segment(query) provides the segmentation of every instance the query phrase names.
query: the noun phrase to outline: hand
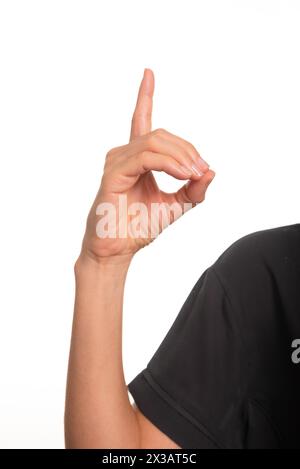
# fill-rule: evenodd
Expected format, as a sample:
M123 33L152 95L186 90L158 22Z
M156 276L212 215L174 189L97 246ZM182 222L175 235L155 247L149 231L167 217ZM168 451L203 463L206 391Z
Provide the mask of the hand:
M151 69L145 69L132 119L130 139L128 144L112 148L106 155L104 170L99 190L88 216L86 230L82 246L82 253L99 262L120 262L124 259L128 260L140 249L150 243L168 224L172 223L189 208L204 200L207 188L215 175L191 143L161 128L151 131L152 106L154 89L154 76ZM167 193L159 189L152 171L163 171L179 180L188 180L176 193ZM164 212L155 211L160 203L164 203Z

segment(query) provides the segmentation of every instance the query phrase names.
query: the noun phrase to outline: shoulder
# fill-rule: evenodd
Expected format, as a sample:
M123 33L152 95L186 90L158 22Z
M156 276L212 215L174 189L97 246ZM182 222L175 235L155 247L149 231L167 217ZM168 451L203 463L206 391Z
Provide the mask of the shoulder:
M280 252L284 252L289 245L294 242L300 242L300 224L278 227L254 232L242 237L229 246L219 257L214 266L218 266L227 262L234 263L240 263L244 261L252 262L258 258L266 258Z
M217 259L211 267L226 284L231 283L238 283L243 280L253 280L259 281L258 277L265 272L280 269L291 256L291 255L300 257L300 224L283 226L254 232L242 237L229 246Z

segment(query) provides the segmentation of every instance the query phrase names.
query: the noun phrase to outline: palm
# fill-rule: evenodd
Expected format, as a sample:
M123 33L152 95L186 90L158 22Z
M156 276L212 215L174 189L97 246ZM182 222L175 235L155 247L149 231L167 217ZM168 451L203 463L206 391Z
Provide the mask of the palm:
M155 179L153 172L150 171L140 177L139 179L127 193L128 206L138 201L145 207L145 214L138 213L137 215L139 224L138 227L138 231L141 236L132 236L132 247L137 249L143 247L151 242L157 234L159 234L162 230L161 223L158 227L156 234L151 233L151 223L156 222L151 217L152 210L155 205L159 204L176 202L173 194L168 194L160 190ZM130 224L131 218L127 216L127 223Z
M114 192L106 193L102 193L100 198L97 196L97 205L103 201L110 203L115 207L119 208L120 204L120 196L125 195L127 207L132 207L137 202L145 207L145 213L137 210L128 213L128 210L117 213L115 228L116 228L116 238L109 236L103 239L99 242L98 255L105 255L106 252L115 255L120 252L125 253L133 253L150 243L162 230L162 226L159 225L155 235L153 233L153 219L151 224L151 210L154 204L169 203L175 202L175 198L173 194L168 194L160 190L158 186L153 173L150 171L139 177L137 181L132 181L132 186L125 191L118 193ZM130 227L134 226L136 231L123 239L119 236L123 226L128 226L128 231L130 234Z

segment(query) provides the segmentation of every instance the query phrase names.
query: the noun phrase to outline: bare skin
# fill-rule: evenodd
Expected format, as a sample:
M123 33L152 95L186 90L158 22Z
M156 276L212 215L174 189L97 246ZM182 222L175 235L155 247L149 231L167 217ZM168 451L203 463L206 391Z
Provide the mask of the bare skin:
M129 143L112 149L107 153L101 183L88 216L81 251L74 267L76 290L67 382L65 412L65 448L181 448L155 426L129 400L122 364L122 318L124 287L129 266L134 255L153 240L150 236L142 238L129 235L123 238L100 238L96 232L96 226L99 219L95 209L101 202L109 202L117 207L118 194L127 195L128 204L135 202L143 203L149 208L153 202L180 203L190 202L193 206L204 200L206 191L215 174L203 160L194 146L189 142L163 129L151 130L151 121L154 87L154 75L151 69L145 69L132 119ZM159 189L152 171L162 171L185 182L181 189L174 193L165 193ZM150 221L147 217L142 220L143 230L147 229ZM129 223L132 218L126 213L122 213Z

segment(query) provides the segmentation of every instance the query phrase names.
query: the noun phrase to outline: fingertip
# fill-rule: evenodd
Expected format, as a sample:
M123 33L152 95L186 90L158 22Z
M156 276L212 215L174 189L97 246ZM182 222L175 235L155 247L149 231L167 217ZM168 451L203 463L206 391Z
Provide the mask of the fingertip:
M216 171L210 170L205 174L207 175L206 179L206 183L209 184L210 184L215 177L216 173L214 172Z
M217 174L213 171L210 172L212 173L210 178L206 181L206 188L208 188L208 187L214 179L215 178L215 174Z
M154 74L152 70L153 69L148 68L144 68L144 76L148 73L150 73L153 77L154 75Z
M144 81L144 93L150 96L152 96L154 91L154 75L153 71L149 68L144 68L143 83Z

